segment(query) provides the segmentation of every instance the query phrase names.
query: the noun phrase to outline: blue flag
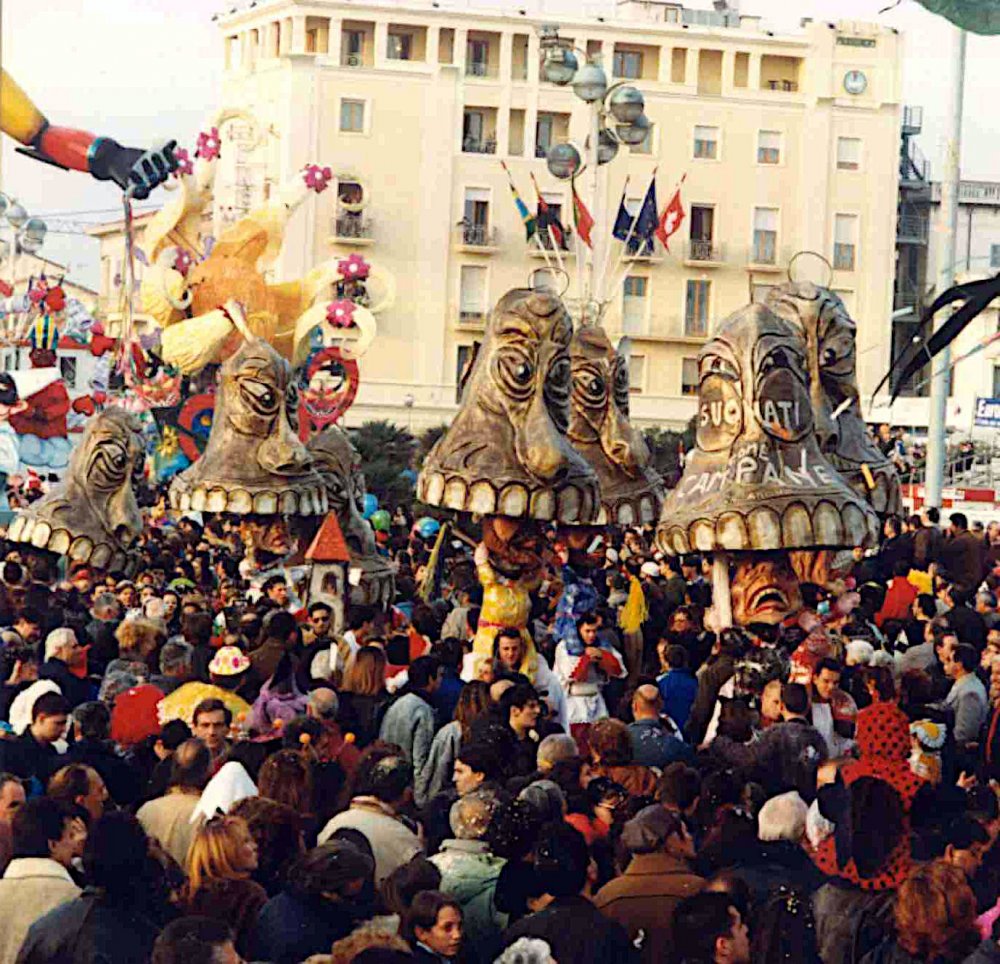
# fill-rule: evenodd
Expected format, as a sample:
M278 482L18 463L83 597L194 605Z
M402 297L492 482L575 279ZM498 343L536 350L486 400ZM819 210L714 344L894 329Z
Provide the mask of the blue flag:
M623 242L627 239L632 228L633 218L626 208L624 192L623 193L614 225L612 233L613 237Z
M650 182L637 218L635 227L630 245L630 250L647 254L652 254L654 249L653 241L659 220L656 197L655 174Z

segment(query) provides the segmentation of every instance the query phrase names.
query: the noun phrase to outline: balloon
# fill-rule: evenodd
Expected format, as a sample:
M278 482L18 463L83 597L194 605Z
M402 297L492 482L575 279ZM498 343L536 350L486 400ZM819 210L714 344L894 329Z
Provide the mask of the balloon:
M435 519L431 517L423 517L416 522L415 528L418 534L423 538L431 538L437 535L440 528L440 523Z
M367 493L364 495L362 517L369 520L378 508L378 498L372 493Z
M369 520L372 526L375 531L388 532L391 524L391 518L389 513L384 509L379 509L371 514Z

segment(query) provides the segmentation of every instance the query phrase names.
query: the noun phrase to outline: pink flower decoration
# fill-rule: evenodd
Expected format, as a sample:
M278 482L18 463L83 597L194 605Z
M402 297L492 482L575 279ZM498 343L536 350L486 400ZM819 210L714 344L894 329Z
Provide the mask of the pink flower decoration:
M213 160L219 156L221 149L221 140L219 136L218 128L214 127L208 132L201 132L198 136L196 156L208 160Z
M177 162L177 168L174 174L178 178L183 175L191 175L193 172L193 161L187 149L179 148L175 150L174 155Z
M317 193L322 193L326 188L332 178L332 170L328 167L321 167L317 165L307 165L304 169L304 178L306 186Z
M338 270L341 276L345 280L363 280L368 278L370 271L370 266L360 254L352 253L345 259L338 261Z
M356 305L352 302L345 299L341 299L331 303L328 307L326 318L329 323L336 327L345 328L350 327L353 323L353 317Z
M192 265L193 261L191 254L186 249L178 249L173 268L185 277Z

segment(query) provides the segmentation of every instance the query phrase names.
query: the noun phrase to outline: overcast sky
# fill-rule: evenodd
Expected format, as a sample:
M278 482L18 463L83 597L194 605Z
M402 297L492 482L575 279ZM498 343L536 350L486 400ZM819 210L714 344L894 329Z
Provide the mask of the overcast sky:
M138 146L175 136L182 145L191 145L203 120L217 109L221 62L221 41L210 14L224 5L207 0L0 0L3 64L55 124L80 127ZM800 17L878 21L901 29L905 37L904 91L906 103L925 107L925 129L920 144L939 177L944 126L954 74L954 32L947 22L926 12L913 0L905 0L889 14L877 13L892 0L740 0L743 13L762 15L777 26L796 27ZM60 172L14 154L11 140L3 139L2 189L17 196L33 214L79 212L82 219L93 220L103 208L111 218L120 211L119 191L84 176ZM1000 113L994 108L1000 91L996 68L1000 39L970 37L965 106L963 173L965 177L1000 180ZM52 234L42 253L70 265L73 274L96 286L96 242L87 238ZM579 0L544 0L544 9L554 14L581 9ZM474 6L507 7L515 0L476 0ZM690 0L688 6L711 7L709 0Z

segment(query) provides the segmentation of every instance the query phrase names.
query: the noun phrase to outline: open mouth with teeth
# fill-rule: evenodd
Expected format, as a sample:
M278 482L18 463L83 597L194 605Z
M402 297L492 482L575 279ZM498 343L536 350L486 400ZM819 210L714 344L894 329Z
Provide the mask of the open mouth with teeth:
M619 492L609 493L602 487L602 501L597 521L598 525L616 524L623 526L655 523L659 515L663 497L662 487L652 489L646 484L637 487L635 492Z
M67 556L71 561L103 570L125 570L129 557L120 545L100 540L95 540L58 524L54 525L44 519L21 513L11 521L7 535L9 541L29 545L37 549L49 551L61 556Z
M424 472L419 476L417 493L419 500L428 505L481 515L501 515L513 518L527 518L571 524L591 524L599 507L599 493L596 481L583 477L555 487L530 486L520 482L507 482L482 479L469 484L458 475L447 477L441 472Z
M175 510L252 515L312 516L325 514L328 510L327 495L324 487L318 479L316 484L294 485L290 484L283 487L252 490L248 487L229 484L216 480L202 481L190 486L182 475L175 478L169 491L171 505Z
M732 506L747 504L743 499L717 500L718 511L708 513L686 512L681 510L672 515L666 509L657 531L657 545L668 554L681 555L694 551L755 551L873 545L878 539L878 519L871 507L858 501L840 501L839 505L830 500L800 497L769 500L764 504L751 508L737 509Z
M749 614L759 618L774 614L779 614L783 615L789 611L790 602L784 592L775 587L765 587L752 594L748 607Z

